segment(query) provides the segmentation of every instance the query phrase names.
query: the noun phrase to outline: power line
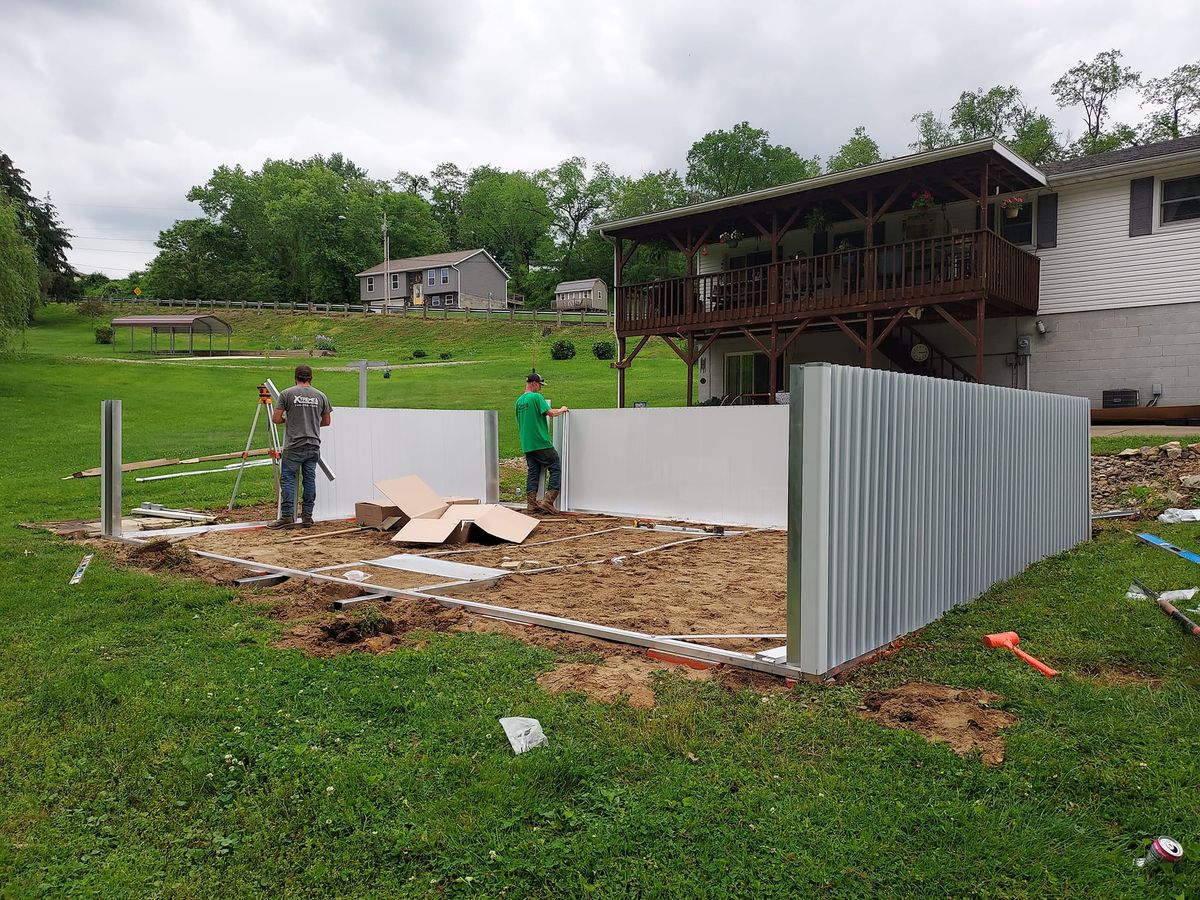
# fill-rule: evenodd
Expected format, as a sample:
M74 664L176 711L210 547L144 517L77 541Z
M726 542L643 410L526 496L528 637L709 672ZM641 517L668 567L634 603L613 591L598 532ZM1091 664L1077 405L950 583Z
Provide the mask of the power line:
M156 243L155 239L132 238L106 237L90 235L74 235L73 237L83 240L96 240L105 241L128 242L135 242Z
M72 247L72 249L79 252L123 253L124 254L150 255L150 251L142 250L126 250L107 248Z
M67 201L53 200L52 202L57 206L71 206L89 208L107 208L141 210L162 210L180 213L193 213L198 211L194 208L188 209L173 207L129 205L95 204L82 203Z

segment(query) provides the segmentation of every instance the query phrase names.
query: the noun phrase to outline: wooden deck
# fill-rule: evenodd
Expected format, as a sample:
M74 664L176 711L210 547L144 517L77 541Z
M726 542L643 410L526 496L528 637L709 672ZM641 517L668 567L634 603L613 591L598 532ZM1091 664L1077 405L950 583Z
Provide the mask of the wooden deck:
M988 230L783 260L765 265L701 275L619 286L616 290L616 328L620 337L706 331L725 326L749 326L915 306L984 300L994 313L1017 315L1036 313L1038 304L1039 260Z

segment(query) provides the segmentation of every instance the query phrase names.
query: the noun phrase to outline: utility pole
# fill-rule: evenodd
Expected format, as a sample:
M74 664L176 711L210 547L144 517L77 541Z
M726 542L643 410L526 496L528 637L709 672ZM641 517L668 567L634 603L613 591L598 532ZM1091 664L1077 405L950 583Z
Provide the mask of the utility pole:
M383 215L383 245L385 261L384 265L385 287L384 296L385 294L384 314L388 313L390 305L391 294L390 279L390 244L387 225L387 214L385 209Z

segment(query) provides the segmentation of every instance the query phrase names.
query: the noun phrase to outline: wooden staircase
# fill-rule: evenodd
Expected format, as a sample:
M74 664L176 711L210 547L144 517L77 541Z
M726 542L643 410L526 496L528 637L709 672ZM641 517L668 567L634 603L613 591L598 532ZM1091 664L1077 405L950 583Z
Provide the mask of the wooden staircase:
M902 322L896 326L877 348L900 369L906 373L973 383L977 380L975 376L952 359L915 328ZM912 353L913 348L921 344L928 348L928 357L921 362L914 359Z

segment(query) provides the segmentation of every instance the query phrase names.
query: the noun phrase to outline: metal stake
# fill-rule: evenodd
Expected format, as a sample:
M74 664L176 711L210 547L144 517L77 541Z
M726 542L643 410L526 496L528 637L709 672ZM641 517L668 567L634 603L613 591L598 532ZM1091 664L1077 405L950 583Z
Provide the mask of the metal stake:
M103 400L101 428L102 434L101 459L101 534L106 537L121 537L122 530L122 400Z

